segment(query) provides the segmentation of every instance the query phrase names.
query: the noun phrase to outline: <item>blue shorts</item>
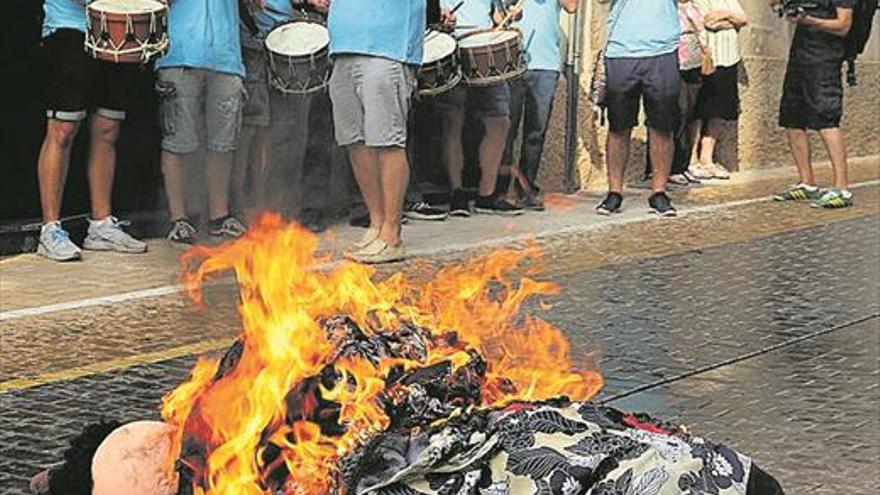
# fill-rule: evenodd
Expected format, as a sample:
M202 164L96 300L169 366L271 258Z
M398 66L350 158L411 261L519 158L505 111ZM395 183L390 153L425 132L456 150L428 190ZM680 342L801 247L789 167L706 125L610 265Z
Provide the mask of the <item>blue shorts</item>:
M507 82L490 86L482 87L459 85L447 92L434 97L434 102L442 109L461 109L466 108L474 111L479 115L485 117L509 117L511 109L511 94Z
M647 127L664 132L674 132L678 125L679 113L678 104L681 79L677 52L650 57L616 58L606 59L608 117L610 130L614 132L631 129L638 124L640 101L644 100Z

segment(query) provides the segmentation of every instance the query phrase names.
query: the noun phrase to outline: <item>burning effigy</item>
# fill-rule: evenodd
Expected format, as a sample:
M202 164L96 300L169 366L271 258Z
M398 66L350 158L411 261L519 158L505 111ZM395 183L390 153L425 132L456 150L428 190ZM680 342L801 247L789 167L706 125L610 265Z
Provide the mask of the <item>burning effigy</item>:
M114 492L105 488L128 477L120 465L151 466L148 475L156 489L128 490L135 495L527 495L782 494L779 485L746 456L647 415L627 413L589 401L604 384L587 360L574 360L563 331L524 310L528 300L547 308L545 298L558 292L557 285L535 278L541 267L537 247L500 251L436 270L425 269L413 280L399 272L380 280L374 269L353 263L329 264L329 256L318 255L318 238L297 225L266 214L238 241L217 247L194 247L183 256L184 280L195 303L203 304L202 286L217 275L233 270L239 287L242 333L223 356L200 358L188 379L163 399L161 426L140 424L141 436L129 425L90 433L99 452L118 452L117 464L80 447L81 456L94 457L88 477L95 495ZM50 475L47 492L54 492Z

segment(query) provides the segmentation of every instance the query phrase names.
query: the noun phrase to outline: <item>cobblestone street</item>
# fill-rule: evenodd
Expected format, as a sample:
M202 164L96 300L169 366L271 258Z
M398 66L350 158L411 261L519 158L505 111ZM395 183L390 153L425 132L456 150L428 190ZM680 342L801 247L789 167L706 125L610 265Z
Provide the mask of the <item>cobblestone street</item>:
M779 479L788 494L880 493L880 263L880 192L876 163L855 168L856 207L834 211L817 211L805 205L778 204L766 196L792 179L781 172L762 182L740 182L725 188L709 188L676 198L684 206L681 218L661 221L642 215L643 199L633 196L627 213L604 223L591 212L592 200L569 198L556 210L526 216L516 226L496 219L491 232L479 217L456 237L451 223L407 226L412 251L440 264L503 244L517 244L533 234L545 254L545 276L561 284L562 292L541 315L567 332L576 355L592 355L607 383L596 399L627 410L643 411L684 424L696 432L735 446ZM187 376L197 354L226 347L237 332L235 286L226 279L208 289L206 310L194 311L175 286L178 251L153 241L150 254L112 275L123 258L103 254L78 265L55 266L29 255L0 261L0 339L0 494L24 493L29 476L56 461L68 438L84 424L102 417L123 420L157 417L160 398ZM343 229L335 234L343 242L357 233ZM408 269L407 264L382 270Z

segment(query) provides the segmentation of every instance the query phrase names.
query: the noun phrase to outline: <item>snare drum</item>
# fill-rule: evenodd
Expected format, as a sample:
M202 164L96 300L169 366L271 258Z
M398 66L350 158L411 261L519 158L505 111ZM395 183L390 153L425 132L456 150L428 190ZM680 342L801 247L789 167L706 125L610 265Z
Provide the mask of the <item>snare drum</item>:
M85 49L93 58L120 63L145 63L154 57L162 55L167 51L169 44L167 33L167 7L164 3L154 0L97 0L87 5L87 27L85 41Z
M457 53L457 43L451 35L437 31L432 30L425 35L423 62L418 77L419 94L425 96L441 94L455 87L462 79Z
M493 30L489 29L470 32L461 37L458 42L460 62L464 83L470 86L484 86L493 85L522 75L526 69L522 49L522 35L519 30L513 29Z
M279 91L286 94L303 95L321 91L328 85L332 64L329 54L329 31L318 22L304 21L293 21L276 26L266 37L265 44L269 64L270 84Z

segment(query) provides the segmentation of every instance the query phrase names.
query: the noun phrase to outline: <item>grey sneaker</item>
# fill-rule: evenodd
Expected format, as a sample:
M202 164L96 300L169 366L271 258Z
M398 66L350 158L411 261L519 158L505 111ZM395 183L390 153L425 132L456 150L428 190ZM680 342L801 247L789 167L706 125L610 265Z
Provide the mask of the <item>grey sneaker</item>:
M247 227L233 215L228 215L219 219L211 220L209 223L210 235L219 238L229 240L238 238L245 234Z
M166 235L166 238L173 243L184 244L191 244L195 243L197 230L187 218L181 218L172 222L172 224Z
M63 229L59 221L53 221L43 225L41 232L37 254L56 261L69 261L81 259L81 250L70 240L68 232Z
M88 232L83 244L83 248L88 250L107 251L112 251L124 253L143 253L147 251L147 244L132 237L122 229L130 224L126 221L121 221L115 217L110 216L102 220L98 221L90 219L89 224Z

